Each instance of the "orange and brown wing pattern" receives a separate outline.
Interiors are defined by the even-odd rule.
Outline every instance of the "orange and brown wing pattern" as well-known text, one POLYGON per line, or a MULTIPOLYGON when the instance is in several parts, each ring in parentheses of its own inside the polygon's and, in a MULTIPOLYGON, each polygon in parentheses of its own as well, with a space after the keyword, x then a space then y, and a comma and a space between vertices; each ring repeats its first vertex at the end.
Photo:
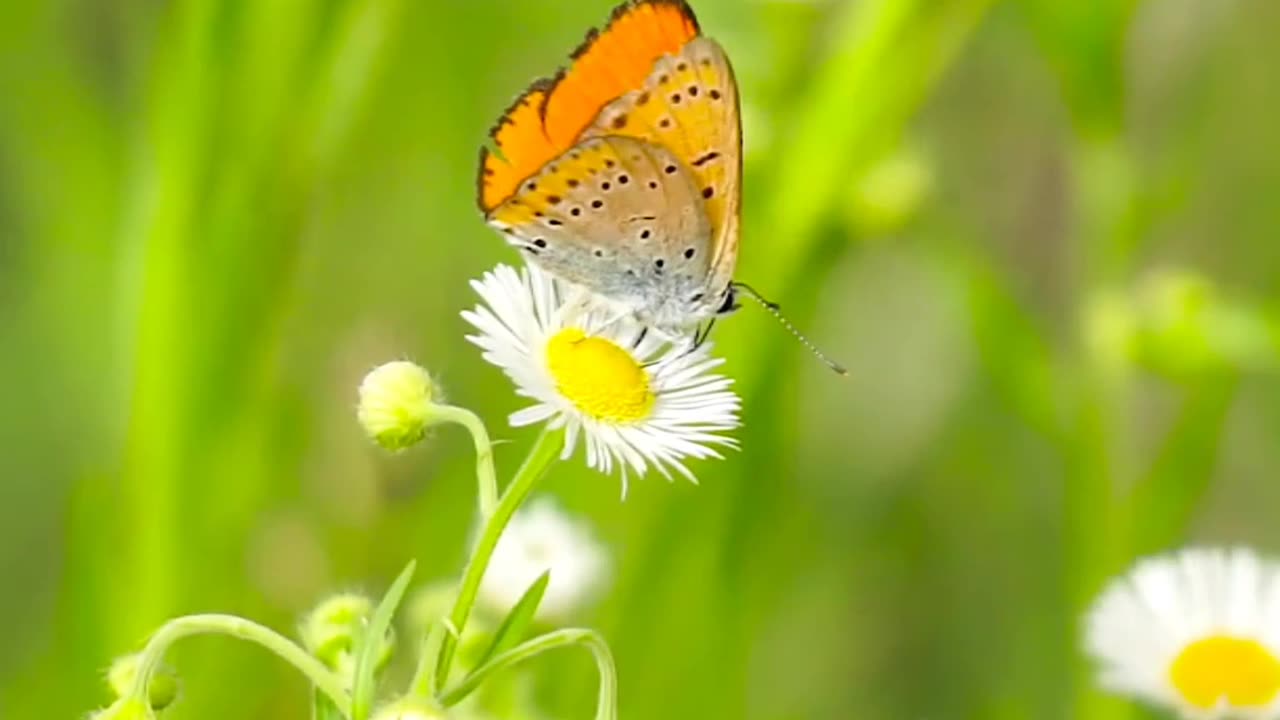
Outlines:
POLYGON ((553 79, 536 81, 503 115, 490 133, 497 152, 482 148, 478 201, 486 214, 515 194, 521 182, 537 173, 541 167, 573 146, 603 107, 629 91, 642 87, 659 58, 677 53, 700 33, 694 13, 684 0, 630 0, 616 8, 607 26, 602 31, 591 31, 581 46, 572 54, 572 64, 553 79))
POLYGON ((697 184, 713 233, 713 271, 721 275, 720 283, 729 283, 736 262, 742 169, 741 128, 737 86, 728 56, 712 38, 700 37, 689 42, 677 53, 659 58, 643 83, 604 107, 584 136, 631 136, 669 149, 684 165, 697 184))

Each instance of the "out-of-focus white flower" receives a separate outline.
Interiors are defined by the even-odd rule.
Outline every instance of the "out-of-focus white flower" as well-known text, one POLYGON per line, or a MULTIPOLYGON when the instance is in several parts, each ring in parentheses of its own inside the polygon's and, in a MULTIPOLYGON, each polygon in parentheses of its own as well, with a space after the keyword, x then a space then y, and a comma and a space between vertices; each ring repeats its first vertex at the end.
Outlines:
POLYGON ((513 516, 497 544, 479 591, 479 600, 498 615, 508 612, 541 574, 550 570, 549 583, 537 613, 540 619, 564 618, 594 597, 605 581, 609 570, 609 562, 605 551, 585 524, 567 515, 548 497, 541 497, 531 501, 513 516))
POLYGON ((1125 576, 1112 581, 1094 605, 1087 619, 1086 648, 1100 665, 1099 682, 1108 689, 1172 709, 1191 720, 1224 720, 1231 717, 1264 720, 1280 717, 1280 565, 1262 560, 1250 550, 1190 549, 1173 555, 1142 560, 1125 576))

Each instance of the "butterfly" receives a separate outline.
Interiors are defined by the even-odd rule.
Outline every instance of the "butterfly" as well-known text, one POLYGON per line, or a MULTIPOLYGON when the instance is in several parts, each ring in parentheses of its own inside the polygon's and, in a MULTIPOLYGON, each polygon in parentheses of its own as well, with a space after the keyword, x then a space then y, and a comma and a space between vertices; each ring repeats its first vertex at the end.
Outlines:
POLYGON ((603 30, 591 30, 571 56, 571 64, 552 77, 534 81, 503 114, 491 130, 492 148, 481 147, 477 199, 486 221, 540 268, 633 315, 639 322, 672 336, 686 336, 737 307, 733 277, 738 257, 742 159, 742 137, 737 83, 728 56, 717 42, 703 35, 692 8, 682 0, 629 0, 616 7, 603 30))

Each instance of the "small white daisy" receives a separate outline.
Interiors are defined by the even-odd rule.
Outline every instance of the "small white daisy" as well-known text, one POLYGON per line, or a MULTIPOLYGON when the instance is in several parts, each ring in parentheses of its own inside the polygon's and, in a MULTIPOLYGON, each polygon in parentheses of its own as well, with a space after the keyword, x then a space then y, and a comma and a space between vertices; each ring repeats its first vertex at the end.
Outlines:
POLYGON ((711 371, 724 361, 710 356, 710 342, 690 351, 642 330, 636 323, 585 303, 565 301, 569 289, 533 266, 518 272, 503 264, 472 284, 484 303, 461 315, 480 332, 467 338, 482 349, 485 360, 501 368, 517 384, 519 394, 536 402, 509 417, 513 427, 546 421, 567 431, 563 457, 570 457, 581 434, 589 466, 607 473, 617 464, 622 470, 625 487, 628 468, 641 475, 651 466, 670 479, 670 468, 695 481, 683 460, 691 458, 721 457, 715 446, 736 447, 735 439, 722 434, 739 426, 740 399, 729 389, 732 380, 711 371))
POLYGON ((481 584, 478 597, 484 605, 500 615, 509 611, 536 580, 546 571, 550 571, 548 586, 537 612, 539 619, 563 619, 594 597, 607 579, 609 564, 605 551, 595 539, 587 525, 562 512, 550 497, 539 497, 515 513, 499 540, 481 584))
POLYGON ((1142 560, 1125 576, 1111 582, 1089 612, 1085 641, 1087 649, 1100 666, 1099 682, 1109 690, 1177 710, 1182 717, 1203 720, 1242 718, 1257 720, 1280 718, 1280 565, 1262 560, 1249 549, 1188 549, 1176 554, 1142 560))

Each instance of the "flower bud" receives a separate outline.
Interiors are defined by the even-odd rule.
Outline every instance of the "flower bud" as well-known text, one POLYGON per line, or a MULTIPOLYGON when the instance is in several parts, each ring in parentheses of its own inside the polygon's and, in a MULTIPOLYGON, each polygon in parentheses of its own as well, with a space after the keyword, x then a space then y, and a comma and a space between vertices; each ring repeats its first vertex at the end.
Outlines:
POLYGON ((1137 303, 1143 315, 1142 360, 1154 369, 1172 376, 1190 378, 1202 373, 1264 366, 1274 364, 1277 339, 1268 321, 1257 308, 1222 296, 1209 279, 1191 272, 1176 270, 1164 270, 1150 275, 1137 290, 1137 303))
MULTIPOLYGON (((179 679, 174 669, 161 664, 155 670, 150 679, 148 688, 150 708, 157 711, 165 709, 177 699, 180 689, 179 679)), ((131 690, 137 675, 139 655, 133 654, 120 657, 114 661, 107 674, 107 682, 117 698, 126 697, 131 690)))
POLYGON ((1138 353, 1139 327, 1140 320, 1128 294, 1117 291, 1099 291, 1087 303, 1083 319, 1083 334, 1086 347, 1099 367, 1116 374, 1123 374, 1130 369, 1138 353))
MULTIPOLYGON (((354 670, 355 648, 363 634, 373 610, 372 601, 367 597, 353 593, 344 593, 325 599, 304 619, 300 632, 304 647, 328 667, 348 677, 354 670)), ((384 668, 394 652, 395 642, 394 633, 389 629, 379 650, 377 668, 384 668)))
POLYGON ((1084 336, 1095 359, 1105 367, 1121 370, 1139 366, 1173 380, 1195 380, 1208 373, 1274 367, 1280 355, 1280 327, 1262 308, 1223 296, 1209 279, 1192 272, 1166 269, 1152 272, 1132 289, 1101 291, 1091 299, 1085 313, 1084 336))
POLYGON ((403 450, 417 443, 425 436, 427 428, 434 424, 433 409, 441 400, 440 391, 427 371, 414 363, 406 361, 395 361, 381 365, 366 375, 359 388, 358 420, 370 438, 385 449, 393 451, 403 450))
POLYGON ((140 699, 132 697, 122 697, 107 708, 89 714, 89 720, 155 720, 156 716, 150 707, 140 699))
POLYGON ((846 209, 848 219, 859 233, 869 236, 881 236, 899 231, 912 219, 931 192, 934 180, 933 170, 927 157, 917 148, 906 147, 882 159, 863 174, 851 188, 846 209))

